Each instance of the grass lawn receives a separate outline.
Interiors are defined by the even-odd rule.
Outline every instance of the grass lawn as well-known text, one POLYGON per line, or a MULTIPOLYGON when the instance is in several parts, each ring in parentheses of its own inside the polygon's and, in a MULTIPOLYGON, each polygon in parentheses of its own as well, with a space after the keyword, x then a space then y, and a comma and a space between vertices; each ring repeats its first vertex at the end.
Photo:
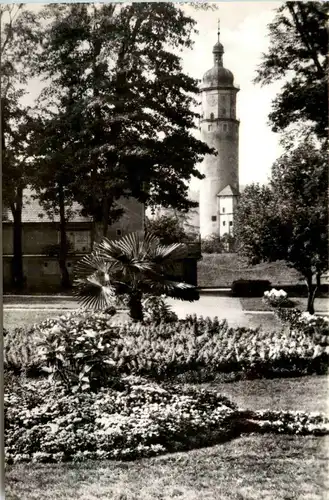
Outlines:
POLYGON ((3 327, 8 330, 12 330, 16 328, 28 327, 33 325, 35 323, 39 323, 43 321, 48 318, 53 318, 59 316, 69 311, 54 310, 50 309, 39 310, 37 311, 25 309, 15 310, 9 310, 3 309, 3 327))
MULTIPOLYGON (((64 499, 85 500, 175 500, 325 500, 328 487, 328 448, 329 442, 328 438, 310 437, 259 435, 249 435, 213 447, 130 462, 90 462, 82 464, 32 465, 13 465, 6 469, 6 500, 60 500, 64 499)), ((230 396, 241 405, 255 409, 266 408, 314 411, 323 410, 328 379, 324 377, 305 377, 301 379, 293 379, 240 382, 215 386, 230 396)))
MULTIPOLYGON (((3 309, 3 327, 8 330, 12 330, 16 328, 29 327, 36 323, 39 323, 47 319, 54 318, 58 317, 64 314, 69 314, 73 310, 65 309, 62 310, 58 309, 47 308, 34 311, 36 310, 23 309, 15 310, 13 309, 9 310, 3 309)), ((127 315, 124 313, 117 313, 115 321, 124 321, 127 319, 127 315)))
POLYGON ((289 268, 282 262, 264 263, 257 265, 248 267, 245 260, 235 254, 204 254, 202 259, 198 263, 198 285, 201 287, 230 287, 233 281, 240 279, 257 279, 268 280, 276 286, 281 285, 290 285, 298 283, 300 279, 299 273, 293 269, 289 268))
POLYGON ((93 462, 77 465, 51 465, 39 466, 23 465, 11 467, 7 472, 6 483, 6 500, 63 500, 67 499, 86 500, 171 500, 175 499, 190 500, 324 500, 327 465, 327 458, 325 447, 329 443, 323 438, 308 437, 262 436, 257 435, 240 438, 214 447, 141 460, 132 463, 112 462, 93 462))
MULTIPOLYGON (((248 311, 273 311, 273 309, 269 306, 263 302, 261 297, 244 297, 239 299, 243 310, 248 311)), ((322 313, 329 313, 329 302, 328 298, 315 298, 315 312, 322 313)), ((291 300, 295 303, 295 307, 299 307, 302 311, 306 310, 307 300, 306 298, 296 298, 292 297, 291 300)))

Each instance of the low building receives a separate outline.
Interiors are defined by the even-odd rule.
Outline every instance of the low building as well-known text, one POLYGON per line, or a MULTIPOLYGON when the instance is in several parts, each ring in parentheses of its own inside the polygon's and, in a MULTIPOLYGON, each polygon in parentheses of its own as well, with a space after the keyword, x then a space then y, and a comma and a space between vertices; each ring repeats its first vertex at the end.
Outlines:
MULTIPOLYGON (((60 291, 61 276, 58 259, 60 236, 59 216, 55 214, 51 217, 40 205, 37 199, 33 199, 33 192, 27 188, 24 197, 24 205, 22 213, 22 236, 23 270, 26 281, 26 288, 30 291, 60 291)), ((75 263, 85 255, 92 251, 92 242, 91 237, 92 225, 91 218, 81 216, 81 210, 78 205, 74 205, 71 211, 72 215, 67 223, 67 237, 69 244, 69 251, 67 261, 67 267, 69 274, 73 277, 75 263)), ((116 203, 124 209, 124 215, 108 228, 107 235, 108 239, 117 239, 129 233, 144 230, 145 206, 132 198, 124 198, 116 203)), ((11 289, 11 270, 13 255, 13 221, 11 213, 8 209, 3 215, 3 283, 5 292, 11 289)), ((197 286, 197 260, 201 258, 200 245, 196 243, 188 247, 188 254, 185 260, 177 263, 177 278, 197 286)), ((101 239, 103 233, 99 230, 97 240, 101 239)))
MULTIPOLYGON (((59 216, 55 214, 51 217, 40 205, 37 199, 33 199, 33 192, 28 188, 24 195, 24 204, 22 214, 22 235, 23 269, 26 280, 26 287, 30 290, 58 289, 61 281, 58 259, 58 251, 60 239, 59 226, 59 216)), ((72 215, 67 224, 67 236, 70 248, 67 261, 67 270, 72 276, 75 263, 84 255, 90 253, 92 245, 91 236, 92 223, 90 218, 82 216, 78 204, 72 207, 72 215)), ((126 210, 121 219, 109 227, 107 235, 108 239, 115 239, 131 232, 142 230, 144 225, 144 208, 142 204, 133 199, 124 199, 117 202, 126 210)), ((8 209, 3 215, 3 278, 4 290, 9 289, 11 285, 11 269, 13 254, 13 221, 11 213, 8 209)))

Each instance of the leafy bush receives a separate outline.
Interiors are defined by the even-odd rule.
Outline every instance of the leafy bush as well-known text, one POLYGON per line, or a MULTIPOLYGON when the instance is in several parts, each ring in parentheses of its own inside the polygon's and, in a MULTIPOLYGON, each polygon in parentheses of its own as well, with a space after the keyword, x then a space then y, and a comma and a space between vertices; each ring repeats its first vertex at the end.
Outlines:
POLYGON ((144 313, 144 323, 149 324, 155 323, 156 325, 162 322, 167 323, 177 322, 178 318, 177 314, 173 312, 171 307, 164 300, 165 296, 155 296, 149 295, 144 298, 142 302, 143 309, 144 313))
POLYGON ((278 308, 279 307, 292 307, 294 304, 288 297, 287 293, 283 290, 277 290, 274 288, 269 291, 264 291, 263 301, 270 306, 278 308))
POLYGON ((231 286, 231 289, 233 296, 244 297, 248 296, 259 297, 263 296, 266 290, 270 289, 271 285, 270 281, 266 280, 244 280, 240 279, 233 282, 231 286))
POLYGON ((207 254, 220 253, 224 252, 224 246, 219 236, 215 235, 214 235, 210 237, 202 240, 201 243, 201 252, 207 254))
POLYGON ((38 354, 37 347, 42 339, 42 333, 37 329, 32 327, 28 329, 20 328, 7 332, 6 336, 4 336, 3 345, 3 350, 4 368, 9 371, 17 375, 23 373, 30 375, 36 375, 40 370, 41 362, 38 354))

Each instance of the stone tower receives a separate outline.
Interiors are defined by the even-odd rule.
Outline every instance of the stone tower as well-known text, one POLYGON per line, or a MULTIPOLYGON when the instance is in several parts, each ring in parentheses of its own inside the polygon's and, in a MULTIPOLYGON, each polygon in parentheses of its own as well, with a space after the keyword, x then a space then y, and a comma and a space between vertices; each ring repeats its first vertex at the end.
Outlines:
POLYGON ((221 236, 227 233, 232 235, 234 226, 234 216, 239 194, 238 150, 239 142, 239 122, 236 117, 236 97, 239 89, 234 85, 234 78, 232 73, 223 67, 223 59, 224 49, 219 40, 219 27, 218 30, 218 40, 213 49, 214 66, 204 74, 201 87, 202 103, 200 126, 202 140, 217 151, 218 155, 207 155, 204 159, 200 171, 206 176, 200 183, 200 232, 203 239, 215 234, 221 236))

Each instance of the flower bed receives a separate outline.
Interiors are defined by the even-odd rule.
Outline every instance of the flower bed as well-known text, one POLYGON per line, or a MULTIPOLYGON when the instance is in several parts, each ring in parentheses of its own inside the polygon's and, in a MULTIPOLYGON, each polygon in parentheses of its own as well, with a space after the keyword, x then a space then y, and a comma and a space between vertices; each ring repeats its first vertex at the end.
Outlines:
POLYGON ((132 380, 122 379, 120 390, 100 390, 97 394, 91 392, 72 394, 67 394, 58 386, 51 386, 48 382, 27 383, 14 391, 5 393, 4 402, 5 424, 5 451, 7 462, 30 461, 43 462, 94 459, 129 459, 212 444, 235 436, 240 432, 232 417, 237 411, 236 407, 226 398, 214 393, 195 391, 171 390, 139 380, 132 380))
POLYGON ((316 341, 308 330, 298 329, 271 333, 242 328, 229 328, 226 322, 216 319, 188 317, 183 321, 166 324, 153 324, 149 325, 131 324, 113 326, 111 319, 106 314, 85 312, 47 321, 38 326, 25 337, 21 335, 20 339, 22 343, 20 348, 14 335, 14 344, 10 333, 5 338, 4 360, 5 368, 26 371, 34 366, 35 371, 43 366, 55 367, 59 376, 61 371, 71 385, 87 384, 104 385, 104 376, 109 378, 114 374, 131 374, 145 376, 160 380, 178 376, 185 373, 202 373, 204 377, 211 377, 218 373, 243 375, 248 378, 317 373, 324 374, 328 369, 329 349, 328 345, 316 341), (36 349, 36 338, 45 340, 42 351, 36 349), (31 354, 20 360, 20 351, 31 354), (13 356, 15 349, 19 351, 17 355, 13 356))
POLYGON ((214 392, 191 389, 184 390, 180 387, 165 388, 136 377, 122 378, 116 389, 101 389, 96 393, 90 392, 66 393, 59 384, 51 384, 47 381, 25 381, 10 387, 4 396, 5 438, 5 457, 7 462, 53 462, 113 459, 134 459, 163 453, 179 451, 216 444, 249 432, 323 435, 329 433, 328 419, 321 414, 311 415, 295 412, 251 411, 239 409, 226 398, 214 392))
POLYGON ((307 312, 301 312, 299 309, 295 308, 291 310, 279 309, 276 311, 276 315, 285 326, 288 326, 289 332, 301 332, 305 335, 311 338, 315 345, 323 347, 329 347, 329 318, 325 316, 319 316, 313 315, 307 312))

